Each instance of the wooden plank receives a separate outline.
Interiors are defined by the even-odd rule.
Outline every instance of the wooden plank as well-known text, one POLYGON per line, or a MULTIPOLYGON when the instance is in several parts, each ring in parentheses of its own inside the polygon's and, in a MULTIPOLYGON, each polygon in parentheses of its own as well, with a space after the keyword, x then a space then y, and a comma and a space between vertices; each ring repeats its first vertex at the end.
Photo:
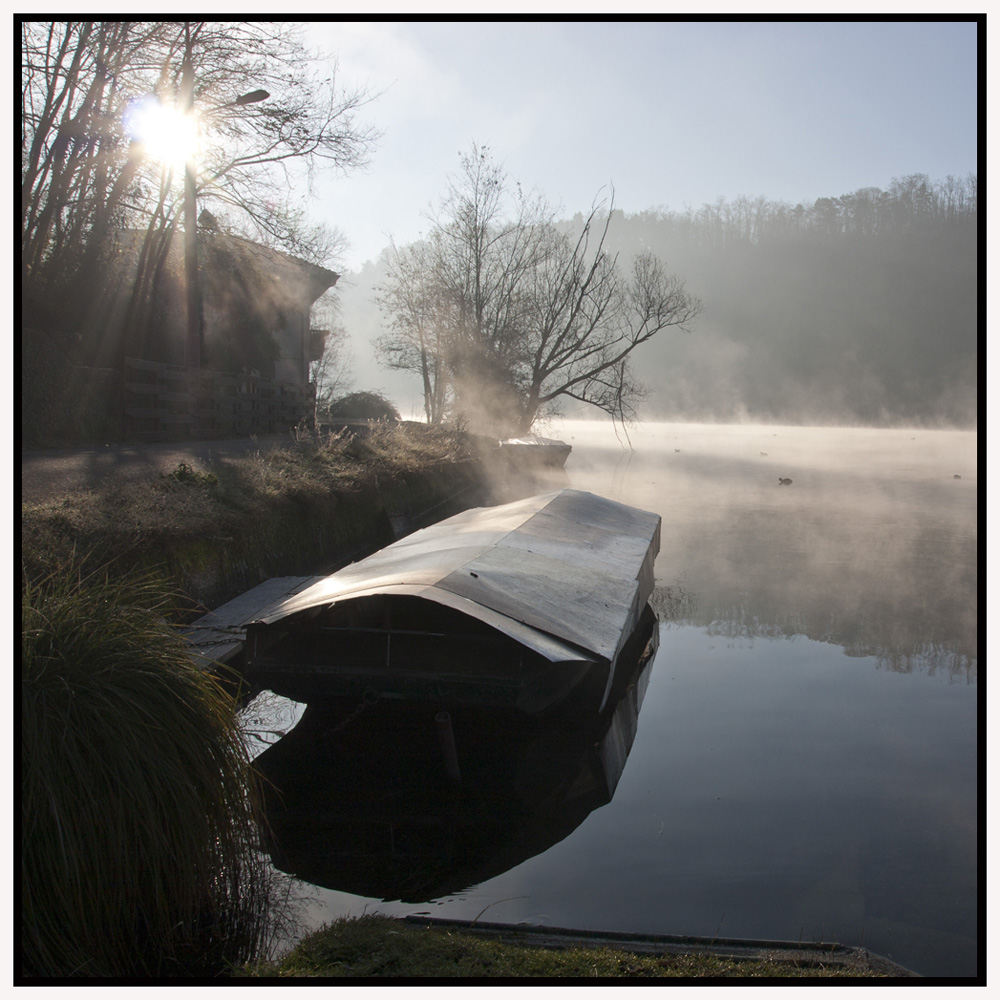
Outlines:
POLYGON ((869 972, 895 978, 920 978, 917 974, 865 949, 832 942, 815 942, 718 938, 571 929, 534 924, 505 924, 411 915, 401 918, 408 925, 457 931, 465 934, 491 938, 503 938, 506 943, 557 950, 576 948, 607 948, 639 955, 664 955, 709 954, 744 960, 767 961, 798 966, 821 966, 851 968, 859 972, 869 972))
POLYGON ((197 660, 206 666, 213 662, 226 663, 242 650, 247 624, 255 620, 272 605, 278 604, 299 591, 324 577, 273 577, 198 619, 182 631, 182 635, 187 639, 197 660))
POLYGON ((130 358, 125 358, 126 367, 139 370, 152 371, 158 371, 167 367, 164 363, 153 362, 140 359, 130 358))

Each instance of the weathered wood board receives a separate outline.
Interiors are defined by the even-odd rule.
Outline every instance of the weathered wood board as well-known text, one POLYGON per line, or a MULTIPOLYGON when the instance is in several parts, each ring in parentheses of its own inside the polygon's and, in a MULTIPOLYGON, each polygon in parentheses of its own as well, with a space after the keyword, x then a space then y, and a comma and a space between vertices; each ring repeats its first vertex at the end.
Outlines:
POLYGON ((207 667, 212 662, 226 663, 239 653, 243 645, 247 624, 257 619, 274 605, 280 604, 302 589, 313 584, 323 577, 304 576, 300 577, 276 577, 266 581, 193 622, 182 631, 199 662, 207 667))

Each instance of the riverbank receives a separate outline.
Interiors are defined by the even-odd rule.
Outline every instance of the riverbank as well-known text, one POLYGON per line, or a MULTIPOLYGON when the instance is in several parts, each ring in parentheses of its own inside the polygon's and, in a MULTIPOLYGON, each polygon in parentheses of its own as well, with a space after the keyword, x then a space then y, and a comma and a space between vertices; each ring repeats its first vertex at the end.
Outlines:
POLYGON ((94 487, 73 486, 22 504, 22 644, 21 671, 22 786, 22 976, 216 976, 232 964, 261 953, 272 918, 271 877, 257 848, 261 794, 234 709, 232 692, 220 673, 197 664, 176 626, 276 574, 324 571, 381 546, 400 528, 479 501, 487 473, 477 441, 442 429, 384 425, 356 435, 305 436, 225 462, 203 460, 191 450, 174 468, 144 475, 104 475, 94 487))
POLYGON ((193 617, 274 576, 326 572, 391 542, 399 531, 482 502, 488 487, 482 442, 458 432, 416 424, 377 425, 367 434, 298 435, 281 448, 274 445, 228 460, 194 457, 170 469, 125 477, 110 475, 90 488, 66 489, 22 502, 22 567, 28 579, 39 579, 72 565, 83 572, 106 566, 114 576, 154 572, 187 600, 193 617))
POLYGON ((181 464, 200 465, 204 463, 223 464, 263 452, 290 447, 296 439, 288 433, 229 439, 216 439, 199 441, 143 443, 111 443, 72 448, 21 449, 21 504, 40 503, 56 495, 98 489, 106 485, 157 479, 161 473, 169 474, 181 464))
MULTIPOLYGON (((180 462, 170 471, 127 483, 104 483, 95 488, 48 495, 43 500, 21 504, 24 573, 35 579, 63 568, 110 566, 114 575, 156 569, 176 592, 186 595, 193 617, 271 576, 317 572, 378 547, 393 536, 393 522, 435 520, 451 512, 447 505, 473 506, 490 484, 476 440, 441 429, 404 426, 377 428, 367 437, 309 437, 290 442, 289 447, 225 462, 180 462)), ((308 964, 301 959, 315 948, 317 935, 309 935, 287 959, 296 964, 247 973, 257 977, 362 976, 376 978, 455 974, 473 977, 594 975, 580 966, 558 964, 562 952, 523 948, 508 941, 470 941, 469 949, 487 949, 494 958, 456 962, 451 952, 412 950, 408 953, 432 963, 421 973, 414 964, 373 966, 308 964)), ((756 976, 748 963, 731 961, 719 971, 668 971, 642 972, 634 955, 600 967, 600 974, 622 979, 643 976, 756 976)), ((358 955, 382 954, 391 958, 403 932, 392 925, 382 927, 382 949, 362 948, 358 955)), ((831 975, 785 964, 779 975, 831 975)), ((95 886, 111 884, 110 877, 94 879, 95 886)), ((136 771, 140 786, 146 783, 146 772, 136 771)), ((452 947, 456 933, 444 943, 452 947)))
POLYGON ((303 978, 454 979, 531 978, 595 980, 663 978, 698 979, 741 978, 895 978, 913 975, 863 950, 835 946, 746 947, 732 942, 674 943, 637 936, 617 935, 618 941, 605 940, 599 935, 531 928, 456 923, 415 919, 399 920, 372 914, 360 918, 342 919, 304 938, 293 950, 279 960, 245 967, 235 976, 268 979, 303 978))

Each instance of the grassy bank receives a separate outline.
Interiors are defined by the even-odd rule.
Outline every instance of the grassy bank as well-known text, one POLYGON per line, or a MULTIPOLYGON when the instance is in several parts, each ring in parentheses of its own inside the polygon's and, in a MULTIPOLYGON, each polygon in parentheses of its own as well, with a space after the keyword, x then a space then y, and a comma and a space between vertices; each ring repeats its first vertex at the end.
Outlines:
POLYGON ((21 711, 21 972, 27 976, 146 976, 216 974, 229 964, 259 953, 268 938, 270 873, 256 849, 261 796, 235 716, 234 701, 215 677, 195 666, 184 643, 166 623, 172 599, 154 580, 136 578, 80 577, 69 567, 39 583, 26 581, 22 594, 21 711))
POLYGON ((208 467, 183 464, 169 475, 50 497, 41 503, 22 505, 21 826, 21 973, 31 977, 212 975, 261 953, 280 913, 271 897, 273 875, 257 851, 260 800, 230 691, 198 666, 172 626, 211 601, 228 598, 268 576, 307 571, 323 558, 350 558, 359 547, 376 548, 390 530, 386 513, 396 507, 416 513, 479 476, 474 441, 439 428, 382 426, 363 436, 301 436, 286 448, 208 467))
POLYGON ((451 929, 424 927, 372 914, 361 918, 340 920, 305 938, 282 960, 243 968, 242 975, 257 978, 473 978, 625 979, 642 978, 883 978, 862 965, 822 964, 797 965, 785 961, 736 959, 705 954, 641 955, 622 950, 584 947, 560 950, 528 946, 451 929))
POLYGON ((117 574, 158 571, 173 589, 188 596, 193 605, 214 606, 272 576, 305 574, 324 562, 353 559, 392 540, 387 515, 397 509, 417 511, 462 488, 474 486, 480 478, 476 440, 451 430, 409 424, 377 425, 368 435, 301 435, 286 447, 215 464, 182 463, 172 473, 145 481, 109 482, 99 489, 49 497, 41 503, 22 505, 22 561, 28 579, 39 579, 71 563, 87 571, 107 565, 117 574))

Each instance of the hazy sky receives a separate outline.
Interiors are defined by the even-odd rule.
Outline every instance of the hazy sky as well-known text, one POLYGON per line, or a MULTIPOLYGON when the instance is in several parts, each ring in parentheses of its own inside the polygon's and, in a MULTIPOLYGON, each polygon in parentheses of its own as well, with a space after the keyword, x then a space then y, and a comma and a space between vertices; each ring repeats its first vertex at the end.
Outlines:
POLYGON ((920 172, 936 180, 977 170, 977 25, 966 22, 506 22, 492 23, 440 22, 322 22, 309 25, 309 43, 338 58, 341 82, 380 94, 364 116, 384 133, 365 175, 318 178, 308 217, 339 227, 353 246, 341 265, 351 269, 376 256, 391 237, 409 243, 426 230, 425 214, 472 141, 491 146, 511 177, 541 191, 569 215, 585 210, 614 184, 617 206, 629 212, 662 206, 677 210, 743 194, 803 204, 870 186, 886 187, 893 177, 920 172))

